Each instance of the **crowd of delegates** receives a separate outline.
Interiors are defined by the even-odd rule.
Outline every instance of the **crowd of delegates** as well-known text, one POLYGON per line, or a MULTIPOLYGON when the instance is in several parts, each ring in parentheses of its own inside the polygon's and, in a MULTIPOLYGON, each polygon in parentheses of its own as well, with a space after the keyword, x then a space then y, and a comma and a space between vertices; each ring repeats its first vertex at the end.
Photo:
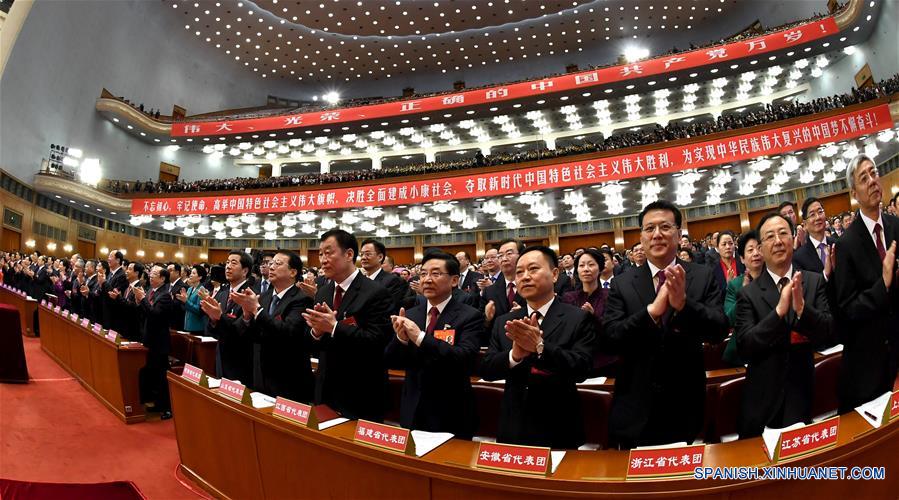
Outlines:
POLYGON ((724 357, 736 366, 747 365, 746 386, 738 423, 740 437, 759 436, 765 427, 779 428, 813 419, 814 351, 842 342, 842 370, 837 391, 841 414, 892 389, 899 361, 899 222, 895 198, 887 201, 873 160, 861 154, 848 163, 846 180, 860 211, 830 220, 820 199, 806 198, 800 208, 789 202, 761 218, 756 228, 739 235, 723 229, 695 246, 683 231, 680 208, 663 199, 649 204, 639 213, 640 241, 621 258, 605 244, 558 256, 552 249, 508 239, 489 249, 476 265, 466 252, 425 251, 422 262, 409 269, 395 267, 382 243, 334 228, 320 236, 320 270, 305 269, 298 254, 284 250, 267 253, 232 251, 222 266, 128 262, 115 250, 102 261, 5 254, 0 259, 4 282, 29 290, 33 297, 54 296, 62 305, 145 344, 151 352, 141 378, 143 399, 170 417, 166 380, 169 328, 218 338, 217 375, 239 381, 264 394, 327 405, 345 417, 382 421, 389 407, 387 369, 405 369, 399 419, 402 426, 472 438, 479 427, 471 376, 504 384, 496 440, 513 444, 576 448, 586 443, 585 426, 607 425, 610 447, 625 448, 697 440, 704 421, 706 384, 704 346, 727 342, 724 357), (604 370, 616 380, 608 422, 585 422, 576 384, 604 370), (320 360, 313 373, 310 357, 320 360))
POLYGON ((853 90, 849 93, 816 99, 806 102, 793 101, 766 105, 763 109, 740 114, 723 114, 712 120, 700 120, 687 123, 671 123, 635 131, 621 131, 607 138, 600 137, 594 141, 584 139, 575 143, 550 149, 535 149, 516 152, 502 152, 485 156, 480 151, 471 157, 450 161, 440 161, 388 167, 378 170, 357 170, 264 178, 238 178, 191 181, 157 182, 151 180, 134 182, 114 181, 106 186, 110 191, 126 193, 163 193, 216 191, 295 187, 447 172, 479 167, 511 164, 587 153, 608 151, 688 138, 764 124, 841 108, 899 92, 899 73, 873 86, 853 90))

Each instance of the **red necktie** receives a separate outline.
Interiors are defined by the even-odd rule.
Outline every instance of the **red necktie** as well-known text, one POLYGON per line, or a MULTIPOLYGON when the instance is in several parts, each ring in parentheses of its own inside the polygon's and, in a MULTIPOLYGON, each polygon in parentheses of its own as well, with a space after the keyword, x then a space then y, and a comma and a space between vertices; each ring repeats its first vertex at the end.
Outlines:
POLYGON ((149 295, 149 301, 152 306, 153 303, 154 296, 155 292, 155 289, 152 289, 149 295))
POLYGON ((344 293, 344 291, 340 285, 335 285, 335 293, 334 297, 332 310, 336 312, 339 308, 342 302, 342 298, 344 293))
POLYGON ((874 227, 874 232, 876 243, 876 247, 881 260, 885 259, 886 251, 882 239, 882 228, 880 224, 876 223, 874 227))
POLYGON ((432 306, 429 312, 428 324, 426 330, 426 334, 429 336, 433 336, 439 314, 439 310, 436 306, 432 306))
POLYGON ((657 280, 658 278, 658 283, 656 287, 656 293, 658 294, 661 289, 661 288, 665 282, 665 277, 664 270, 659 270, 656 274, 657 280))
POLYGON ((514 283, 509 282, 507 286, 507 298, 509 307, 511 308, 514 302, 515 296, 514 283))

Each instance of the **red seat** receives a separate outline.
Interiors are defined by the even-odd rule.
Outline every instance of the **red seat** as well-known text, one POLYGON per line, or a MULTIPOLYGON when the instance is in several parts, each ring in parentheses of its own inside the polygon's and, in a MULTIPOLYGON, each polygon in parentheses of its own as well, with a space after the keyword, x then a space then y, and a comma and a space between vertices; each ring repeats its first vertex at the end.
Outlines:
POLYGON ((404 378, 390 374, 389 377, 389 403, 385 416, 385 423, 393 425, 399 425, 404 378))
POLYGON ((742 403, 743 395, 743 389, 745 382, 745 377, 741 377, 721 383, 718 388, 713 411, 712 432, 707 440, 710 442, 719 442, 724 435, 733 434, 737 432, 737 422, 742 403))
POLYGON ((815 364, 814 373, 814 394, 812 408, 812 416, 817 416, 838 409, 838 382, 841 365, 841 353, 824 359, 815 364))
POLYGON ((608 425, 609 417, 612 401, 612 395, 610 392, 591 389, 579 389, 578 392, 580 396, 585 427, 586 437, 587 444, 597 444, 602 448, 607 448, 608 444, 608 425))
POLYGON ((479 421, 476 436, 494 438, 497 436, 500 411, 504 389, 502 385, 472 384, 479 421))

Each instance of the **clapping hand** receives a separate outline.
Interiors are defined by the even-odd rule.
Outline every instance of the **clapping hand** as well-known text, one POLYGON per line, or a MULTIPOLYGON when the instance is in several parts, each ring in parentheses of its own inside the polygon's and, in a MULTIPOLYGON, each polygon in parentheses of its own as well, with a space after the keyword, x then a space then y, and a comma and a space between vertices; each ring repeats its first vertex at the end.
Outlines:
POLYGON ((326 303, 323 302, 315 305, 313 309, 307 309, 302 315, 308 325, 312 330, 314 335, 318 338, 325 334, 333 331, 337 323, 337 313, 330 308, 326 303))
POLYGON ((220 303, 216 299, 209 295, 207 298, 200 302, 200 306, 203 311, 212 321, 216 321, 220 319, 222 315, 222 311, 220 303))
POLYGON ((406 317, 405 308, 401 308, 398 315, 391 315, 391 322, 394 330, 398 338, 402 341, 407 342, 414 339, 417 339, 421 333, 421 330, 415 322, 406 317))
POLYGON ((505 327, 505 335, 513 342, 512 351, 512 356, 515 361, 521 361, 531 353, 536 352, 536 347, 542 339, 542 335, 536 313, 527 318, 511 320, 506 322, 505 327))

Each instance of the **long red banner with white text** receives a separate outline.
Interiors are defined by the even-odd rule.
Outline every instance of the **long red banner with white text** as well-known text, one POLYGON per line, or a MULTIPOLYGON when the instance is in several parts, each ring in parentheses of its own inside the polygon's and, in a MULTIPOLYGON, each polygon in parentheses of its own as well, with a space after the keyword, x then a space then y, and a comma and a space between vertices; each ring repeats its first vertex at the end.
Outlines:
POLYGON ((399 100, 387 103, 338 109, 332 109, 291 115, 218 121, 177 122, 172 125, 171 137, 202 137, 264 132, 334 124, 431 112, 537 96, 576 89, 584 89, 616 82, 665 74, 706 65, 734 61, 742 58, 758 56, 771 52, 801 45, 836 33, 840 31, 832 16, 766 35, 735 42, 656 58, 629 64, 584 71, 548 78, 436 96, 399 100))
POLYGON ((443 179, 398 182, 367 186, 225 196, 132 199, 131 213, 137 215, 229 214, 255 212, 286 212, 410 204, 498 196, 536 190, 572 187, 647 176, 659 175, 798 150, 866 135, 893 127, 888 105, 884 104, 833 116, 755 133, 629 154, 489 173, 451 176, 443 179))

